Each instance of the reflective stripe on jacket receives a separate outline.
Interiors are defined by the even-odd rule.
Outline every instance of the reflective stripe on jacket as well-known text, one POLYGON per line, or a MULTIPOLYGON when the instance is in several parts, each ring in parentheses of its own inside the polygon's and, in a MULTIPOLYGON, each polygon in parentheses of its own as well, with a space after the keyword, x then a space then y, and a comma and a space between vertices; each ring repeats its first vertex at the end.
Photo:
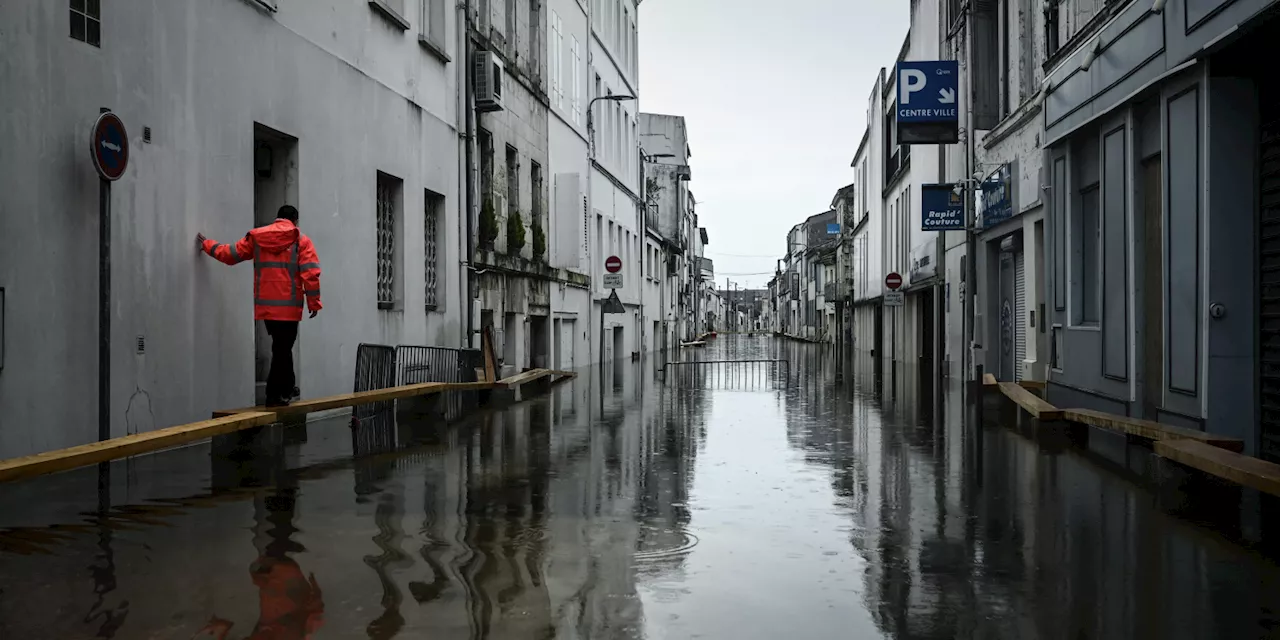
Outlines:
POLYGON ((251 258, 254 260, 254 298, 255 320, 301 321, 304 299, 309 310, 317 311, 323 308, 320 296, 320 264, 311 240, 290 221, 278 218, 272 224, 254 229, 234 244, 221 244, 206 238, 203 249, 210 256, 226 264, 233 265, 251 258))

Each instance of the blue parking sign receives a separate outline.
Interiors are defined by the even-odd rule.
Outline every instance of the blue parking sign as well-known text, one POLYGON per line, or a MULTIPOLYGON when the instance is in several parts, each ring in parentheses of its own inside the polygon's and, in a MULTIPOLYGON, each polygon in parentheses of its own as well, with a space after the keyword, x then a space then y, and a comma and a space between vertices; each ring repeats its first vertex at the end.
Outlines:
POLYGON ((932 123, 958 123, 958 63, 954 61, 904 61, 897 64, 897 115, 899 124, 932 123))

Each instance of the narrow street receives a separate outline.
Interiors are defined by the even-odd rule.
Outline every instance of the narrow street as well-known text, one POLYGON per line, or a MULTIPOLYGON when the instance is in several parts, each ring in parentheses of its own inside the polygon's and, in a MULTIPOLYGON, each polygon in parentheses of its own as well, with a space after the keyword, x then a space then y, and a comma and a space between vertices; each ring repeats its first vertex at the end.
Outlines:
POLYGON ((99 471, 91 468, 0 487, 0 638, 654 638, 1271 638, 1280 623, 1280 566, 1204 523, 1192 523, 1162 510, 1153 493, 1077 449, 1042 445, 1007 427, 989 426, 978 439, 966 438, 958 389, 950 390, 939 416, 904 374, 879 386, 863 363, 838 363, 825 348, 760 336, 724 335, 704 350, 684 350, 685 359, 757 362, 668 366, 647 358, 565 382, 548 395, 446 427, 377 415, 363 421, 357 447, 381 441, 387 450, 353 457, 348 418, 259 432, 112 464, 108 491, 96 491, 99 471))

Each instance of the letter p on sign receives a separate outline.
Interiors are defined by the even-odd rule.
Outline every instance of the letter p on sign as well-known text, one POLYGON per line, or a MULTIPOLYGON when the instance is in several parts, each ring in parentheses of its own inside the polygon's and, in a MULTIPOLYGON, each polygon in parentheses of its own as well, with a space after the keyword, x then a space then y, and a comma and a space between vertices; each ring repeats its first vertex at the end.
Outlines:
POLYGON ((926 87, 927 81, 927 77, 923 71, 916 69, 902 69, 900 73, 899 82, 902 82, 902 105, 910 104, 911 95, 915 92, 921 91, 926 87))

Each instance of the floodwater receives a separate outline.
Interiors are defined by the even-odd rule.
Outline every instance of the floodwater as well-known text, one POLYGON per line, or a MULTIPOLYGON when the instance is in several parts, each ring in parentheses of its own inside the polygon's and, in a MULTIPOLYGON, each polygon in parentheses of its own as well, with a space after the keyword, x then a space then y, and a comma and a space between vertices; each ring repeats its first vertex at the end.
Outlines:
POLYGON ((762 337, 726 336, 707 349, 678 355, 708 360, 779 360, 783 363, 672 365, 661 375, 656 361, 626 362, 560 385, 547 396, 448 425, 382 415, 364 421, 357 457, 346 418, 275 429, 113 464, 0 487, 0 638, 599 638, 1255 638, 1280 636, 1280 565, 1236 536, 1163 508, 1151 486, 1083 451, 1050 444, 998 425, 967 435, 956 390, 935 406, 907 375, 878 383, 868 362, 840 363, 821 348, 762 337))

